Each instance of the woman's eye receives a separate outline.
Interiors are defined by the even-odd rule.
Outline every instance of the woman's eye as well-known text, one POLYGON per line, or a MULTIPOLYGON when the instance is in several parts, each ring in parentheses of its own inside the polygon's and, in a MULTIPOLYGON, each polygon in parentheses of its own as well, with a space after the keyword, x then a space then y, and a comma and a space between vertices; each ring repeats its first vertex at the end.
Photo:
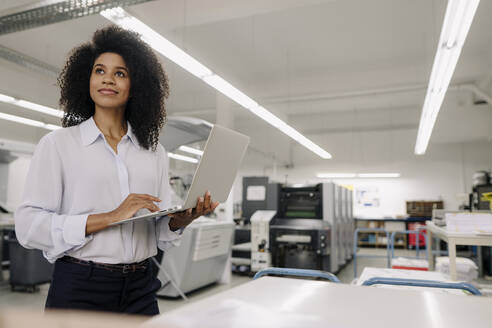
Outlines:
POLYGON ((117 74, 116 75, 120 77, 125 77, 126 76, 124 72, 119 71, 115 73, 117 74))
POLYGON ((104 73, 104 70, 100 68, 96 68, 95 72, 98 74, 100 74, 104 73))

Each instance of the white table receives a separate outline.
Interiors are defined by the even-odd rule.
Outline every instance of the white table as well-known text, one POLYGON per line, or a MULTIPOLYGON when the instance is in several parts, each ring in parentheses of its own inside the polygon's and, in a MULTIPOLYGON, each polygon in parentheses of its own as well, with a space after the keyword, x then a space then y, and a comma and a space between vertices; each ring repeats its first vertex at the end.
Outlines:
POLYGON ((456 266, 456 245, 481 246, 492 246, 492 235, 481 235, 469 233, 460 233, 450 232, 443 228, 437 226, 432 222, 428 221, 426 224, 426 228, 428 236, 428 243, 427 247, 429 264, 429 270, 434 270, 434 259, 432 253, 432 240, 433 236, 445 241, 448 245, 450 272, 451 280, 457 281, 456 266))
POLYGON ((445 327, 450 328, 479 327, 490 327, 492 320, 492 298, 473 296, 448 295, 423 291, 388 289, 339 284, 329 282, 273 277, 263 277, 234 288, 186 305, 156 317, 144 324, 142 328, 156 328, 160 327, 177 328, 249 328, 298 327, 309 328, 334 327, 353 328, 357 327, 376 328, 394 326, 409 328, 445 327))

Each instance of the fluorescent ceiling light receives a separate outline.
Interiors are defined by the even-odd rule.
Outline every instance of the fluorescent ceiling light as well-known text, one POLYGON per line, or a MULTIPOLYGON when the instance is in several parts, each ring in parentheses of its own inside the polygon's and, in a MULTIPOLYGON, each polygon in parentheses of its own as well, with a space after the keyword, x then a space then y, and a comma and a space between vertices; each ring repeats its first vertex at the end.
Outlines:
POLYGON ((358 173, 360 174, 352 173, 318 173, 317 176, 319 178, 338 179, 336 178, 396 178, 400 177, 400 173, 358 173))
POLYGON ((168 156, 171 158, 178 160, 180 160, 192 163, 198 163, 198 160, 195 158, 193 158, 186 156, 173 153, 168 153, 168 156))
POLYGON ((25 100, 19 99, 17 99, 13 97, 2 94, 0 94, 0 102, 6 103, 14 105, 28 109, 46 114, 60 118, 63 117, 63 111, 45 106, 30 102, 25 100))
POLYGON ((184 146, 184 145, 179 147, 179 150, 190 153, 196 155, 201 156, 203 155, 203 151, 188 146, 184 146))
POLYGON ((316 175, 319 178, 355 178, 357 174, 353 173, 320 173, 316 175))
POLYGON ((140 34, 143 40, 148 43, 151 47, 171 60, 181 67, 197 77, 202 78, 202 77, 212 75, 212 71, 203 65, 178 47, 160 35, 145 24, 128 13, 120 7, 116 7, 111 9, 107 9, 100 12, 102 16, 125 29, 132 30, 140 34))
POLYGON ((426 150, 441 106, 466 38, 478 6, 480 0, 449 0, 448 3, 437 50, 435 57, 421 116, 415 149, 415 154, 420 155, 424 154, 426 150))
POLYGON ((52 125, 53 124, 48 124, 38 121, 25 118, 0 112, 0 119, 6 120, 22 124, 29 125, 31 126, 44 128, 50 130, 55 130, 60 128, 60 126, 52 125))
POLYGON ((221 77, 215 74, 203 77, 203 80, 208 84, 226 96, 233 100, 240 105, 248 109, 257 107, 258 103, 243 93, 221 77))
POLYGON ((142 22, 125 11, 120 7, 115 8, 109 9, 100 12, 101 15, 112 22, 122 27, 136 32, 140 34, 143 40, 158 52, 186 70, 229 98, 261 118, 271 125, 277 128, 287 135, 324 159, 328 159, 333 156, 317 145, 263 107, 261 107, 258 103, 202 64, 156 32, 142 22))
POLYGON ((401 176, 400 173, 361 173, 357 175, 360 178, 398 178, 401 176))

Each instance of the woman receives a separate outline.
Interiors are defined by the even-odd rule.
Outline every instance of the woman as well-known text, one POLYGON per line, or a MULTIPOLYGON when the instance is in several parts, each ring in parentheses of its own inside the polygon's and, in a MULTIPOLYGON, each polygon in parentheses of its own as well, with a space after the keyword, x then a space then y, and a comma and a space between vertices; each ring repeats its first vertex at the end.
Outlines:
POLYGON ((199 198, 195 209, 150 221, 144 220, 113 226, 109 224, 134 216, 139 211, 154 211, 170 207, 170 193, 166 152, 158 142, 159 133, 166 119, 164 100, 168 94, 168 81, 164 71, 150 47, 140 40, 138 35, 115 26, 110 26, 95 32, 92 42, 81 45, 73 50, 58 80, 61 91, 60 105, 64 109, 63 128, 49 133, 41 139, 33 156, 21 205, 15 215, 17 238, 24 247, 42 249, 46 258, 56 265, 45 308, 65 308, 155 315, 159 313, 155 295, 161 284, 152 273, 152 262, 148 259, 157 253, 157 246, 163 250, 179 243, 180 231, 195 218, 213 211, 219 203, 211 203, 209 194, 199 198))

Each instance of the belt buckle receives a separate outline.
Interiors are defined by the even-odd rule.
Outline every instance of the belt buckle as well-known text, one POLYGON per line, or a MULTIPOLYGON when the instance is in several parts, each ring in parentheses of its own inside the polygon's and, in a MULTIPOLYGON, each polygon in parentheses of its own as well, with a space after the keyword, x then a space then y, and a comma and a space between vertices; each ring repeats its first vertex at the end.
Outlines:
POLYGON ((132 269, 133 265, 128 264, 124 264, 126 265, 123 265, 123 269, 122 271, 124 274, 132 272, 132 269))

